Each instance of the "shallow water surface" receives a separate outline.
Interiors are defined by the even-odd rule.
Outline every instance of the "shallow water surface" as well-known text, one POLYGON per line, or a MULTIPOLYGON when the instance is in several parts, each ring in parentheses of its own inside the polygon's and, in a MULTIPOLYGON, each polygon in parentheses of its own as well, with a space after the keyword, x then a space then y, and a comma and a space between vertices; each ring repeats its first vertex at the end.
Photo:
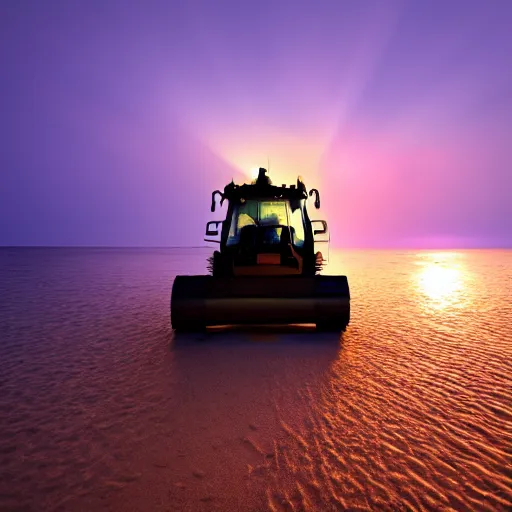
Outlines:
POLYGON ((195 510, 509 510, 512 503, 512 251, 401 252, 385 251, 333 251, 325 273, 347 273, 352 293, 352 322, 343 335, 317 333, 311 328, 238 329, 214 331, 200 335, 174 336, 169 323, 169 299, 174 275, 205 273, 209 251, 191 249, 0 249, 0 345, 0 510, 195 510))

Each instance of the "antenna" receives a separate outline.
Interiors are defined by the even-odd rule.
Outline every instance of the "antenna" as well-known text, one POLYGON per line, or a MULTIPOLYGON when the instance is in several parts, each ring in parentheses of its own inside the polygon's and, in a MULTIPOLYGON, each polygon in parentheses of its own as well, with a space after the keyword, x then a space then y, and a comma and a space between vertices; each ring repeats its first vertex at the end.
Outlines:
POLYGON ((270 160, 268 154, 267 156, 267 168, 269 175, 270 173, 270 160))

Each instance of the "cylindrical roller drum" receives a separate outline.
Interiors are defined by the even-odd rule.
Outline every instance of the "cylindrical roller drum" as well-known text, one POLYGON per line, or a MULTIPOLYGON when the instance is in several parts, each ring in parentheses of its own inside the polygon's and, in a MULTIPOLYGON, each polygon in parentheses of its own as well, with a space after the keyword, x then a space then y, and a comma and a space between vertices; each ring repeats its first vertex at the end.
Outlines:
POLYGON ((177 276, 173 285, 171 301, 171 321, 173 329, 184 331, 194 331, 203 329, 207 326, 249 324, 280 324, 315 323, 321 329, 343 330, 350 321, 350 296, 347 276, 321 276, 310 277, 288 276, 219 278, 211 276, 177 276))

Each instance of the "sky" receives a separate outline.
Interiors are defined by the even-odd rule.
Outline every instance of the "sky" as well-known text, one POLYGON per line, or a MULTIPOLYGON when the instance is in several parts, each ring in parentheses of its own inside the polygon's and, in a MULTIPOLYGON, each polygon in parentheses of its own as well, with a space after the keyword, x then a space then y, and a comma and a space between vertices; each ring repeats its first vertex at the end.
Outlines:
POLYGON ((0 245, 202 246, 206 221, 223 218, 224 212, 210 213, 210 192, 231 182, 249 181, 252 167, 269 166, 273 182, 292 184, 300 174, 308 187, 320 189, 322 208, 317 210, 309 203, 310 217, 328 220, 333 247, 412 247, 417 248, 512 247, 512 2, 508 0, 408 0, 303 1, 259 0, 255 2, 227 0, 119 1, 55 1, 3 0, 0 6, 0 245))

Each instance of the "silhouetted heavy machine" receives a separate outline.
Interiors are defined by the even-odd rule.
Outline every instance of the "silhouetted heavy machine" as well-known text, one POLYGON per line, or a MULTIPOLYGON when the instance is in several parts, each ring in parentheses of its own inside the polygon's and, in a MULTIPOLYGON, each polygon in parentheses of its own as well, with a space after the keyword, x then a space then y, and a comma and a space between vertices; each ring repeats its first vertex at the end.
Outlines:
MULTIPOLYGON (((220 248, 211 259, 211 275, 195 276, 177 276, 173 284, 170 307, 172 327, 177 331, 200 331, 209 326, 251 324, 295 324, 314 323, 319 330, 344 331, 350 320, 350 294, 347 276, 322 275, 318 273, 324 261, 321 251, 315 252, 315 235, 327 234, 327 224, 324 220, 310 221, 306 205, 309 196, 300 176, 296 185, 273 186, 264 169, 260 167, 258 178, 251 184, 236 185, 232 182, 225 187, 223 192, 217 190, 212 193, 211 211, 215 212, 216 198, 220 195, 220 205, 228 201, 226 219, 207 222, 206 236, 213 237, 220 235, 220 242, 220 248)), ((319 190, 311 189, 309 197, 315 196, 315 207, 320 208, 319 190)))

